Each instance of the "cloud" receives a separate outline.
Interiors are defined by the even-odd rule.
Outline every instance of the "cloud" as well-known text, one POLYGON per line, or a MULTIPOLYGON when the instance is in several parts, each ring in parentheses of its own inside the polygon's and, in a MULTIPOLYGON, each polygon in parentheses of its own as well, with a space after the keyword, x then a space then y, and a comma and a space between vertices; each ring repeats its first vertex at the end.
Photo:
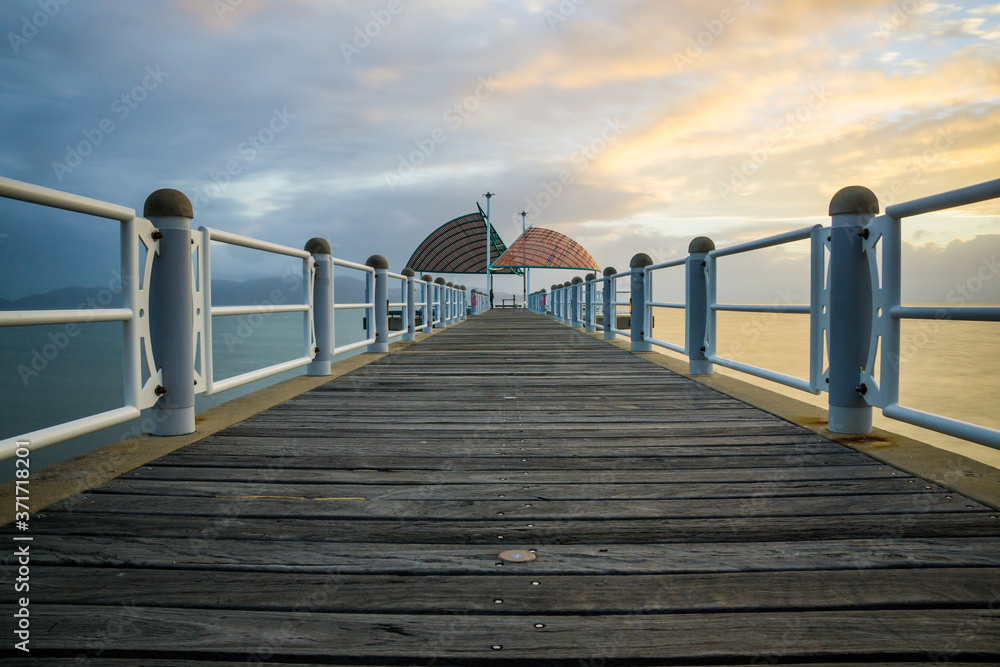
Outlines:
MULTIPOLYGON (((357 260, 378 252, 400 269, 422 237, 445 221, 473 210, 481 192, 495 190, 494 217, 510 242, 520 230, 518 213, 568 170, 573 178, 531 221, 577 237, 601 262, 623 266, 641 248, 682 253, 690 236, 709 232, 721 242, 801 226, 823 218, 830 197, 841 187, 858 182, 884 194, 902 177, 902 199, 994 178, 1000 161, 1000 47, 987 36, 998 28, 992 4, 973 8, 927 3, 898 29, 878 37, 879 23, 891 17, 894 3, 702 0, 671 2, 582 3, 554 27, 546 18, 559 2, 403 1, 399 12, 386 19, 388 1, 224 0, 231 13, 195 0, 159 0, 146 3, 70 3, 22 47, 0 59, 0 123, 13 129, 0 149, 0 168, 5 176, 140 208, 147 194, 160 187, 178 187, 193 196, 218 189, 197 212, 195 223, 299 247, 313 235, 328 238, 341 256, 357 260), (106 119, 116 127, 61 181, 52 168, 106 119), (123 119, 111 107, 141 84, 147 67, 160 67, 170 75, 123 119), (240 147, 267 128, 276 108, 296 116, 248 159, 240 147), (581 166, 579 152, 599 140, 608 120, 622 122, 623 131, 581 166), (392 191, 385 178, 423 147, 421 163, 392 191), (719 191, 756 156, 763 160, 724 200, 719 191), (496 91, 463 110, 484 77, 495 77, 496 91), (951 131, 955 142, 925 159, 941 132, 951 131), (363 44, 348 62, 340 46, 363 44), (218 185, 232 160, 239 171, 218 185)), ((86 253, 99 253, 114 264, 115 232, 87 219, 50 215, 15 205, 0 220, 5 291, 13 296, 60 283, 103 284, 102 270, 91 269, 86 253), (52 242, 63 250, 57 266, 40 249, 52 242)), ((955 238, 971 239, 995 222, 987 204, 925 231, 942 248, 955 238)), ((26 0, 0 7, 0 25, 14 31, 35 4, 26 0)), ((246 275, 249 264, 219 262, 219 272, 246 275)))

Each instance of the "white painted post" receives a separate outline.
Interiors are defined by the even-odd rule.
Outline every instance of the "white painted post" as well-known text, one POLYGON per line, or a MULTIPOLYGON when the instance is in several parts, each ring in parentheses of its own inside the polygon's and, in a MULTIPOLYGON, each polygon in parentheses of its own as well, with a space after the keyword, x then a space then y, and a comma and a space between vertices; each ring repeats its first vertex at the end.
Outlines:
POLYGON ((433 277, 425 274, 422 278, 426 285, 425 300, 422 310, 422 314, 424 321, 427 325, 425 332, 430 333, 434 328, 434 311, 435 307, 434 288, 433 277))
POLYGON ((374 306, 375 342, 367 346, 367 352, 382 353, 388 352, 389 345, 388 340, 389 331, 388 314, 388 262, 382 255, 372 255, 366 262, 366 266, 375 269, 374 306))
MULTIPOLYGON (((162 385, 156 388, 159 398, 152 408, 152 435, 163 436, 187 434, 195 431, 194 386, 194 365, 195 359, 194 328, 193 279, 191 224, 193 209, 189 199, 181 192, 171 189, 162 189, 154 192, 146 199, 143 214, 161 234, 158 255, 152 266, 150 278, 150 340, 154 356, 162 371, 162 385)), ((202 276, 202 280, 210 280, 210 276, 202 276)))
POLYGON ((562 295, 562 322, 567 325, 571 324, 571 307, 572 303, 570 288, 572 284, 569 280, 563 283, 561 291, 562 295))
POLYGON ((331 352, 334 346, 332 274, 331 249, 329 243, 324 239, 316 237, 309 240, 305 245, 305 250, 311 253, 316 266, 315 281, 313 292, 313 309, 315 344, 313 361, 307 366, 307 376, 326 376, 331 374, 331 352))
POLYGON ((416 312, 415 289, 415 273, 411 268, 407 267, 401 271, 401 275, 406 276, 406 290, 405 294, 406 308, 406 332, 402 338, 405 341, 414 341, 416 336, 416 312))
POLYGON ((829 429, 834 432, 849 434, 864 434, 872 432, 872 408, 864 400, 862 394, 867 388, 859 383, 862 370, 867 361, 872 325, 872 285, 861 234, 864 227, 880 210, 876 195, 868 189, 860 186, 851 186, 838 191, 831 200, 829 211, 832 219, 830 263, 829 352, 829 429))
POLYGON ((583 324, 581 317, 581 304, 580 299, 581 285, 583 281, 579 276, 572 278, 570 287, 571 293, 571 326, 576 329, 583 329, 583 324))
POLYGON ((584 315, 585 329, 586 333, 592 333, 596 331, 596 325, 594 309, 594 293, 596 274, 590 273, 585 276, 585 309, 586 311, 584 315))
POLYGON ((706 357, 706 337, 708 317, 708 300, 706 272, 706 260, 709 252, 715 249, 715 244, 710 238, 702 236, 693 239, 689 244, 689 256, 685 264, 686 278, 685 346, 689 359, 689 374, 694 375, 705 376, 714 374, 714 366, 706 357))
POLYGON ((447 292, 446 282, 443 277, 439 277, 435 279, 437 302, 437 318, 440 322, 435 325, 435 328, 444 328, 448 325, 447 318, 448 311, 446 306, 447 292))
POLYGON ((617 336, 611 329, 617 326, 617 307, 611 305, 614 300, 615 282, 610 276, 616 274, 617 270, 613 267, 608 267, 603 270, 603 336, 604 340, 614 340, 617 336))
POLYGON ((451 326, 454 322, 454 285, 450 282, 446 282, 445 285, 444 301, 445 309, 445 326, 451 326))
POLYGON ((646 253, 637 253, 630 262, 631 276, 631 312, 630 316, 631 352, 647 352, 652 350, 652 344, 645 340, 646 318, 646 296, 644 267, 654 264, 652 260, 646 253))

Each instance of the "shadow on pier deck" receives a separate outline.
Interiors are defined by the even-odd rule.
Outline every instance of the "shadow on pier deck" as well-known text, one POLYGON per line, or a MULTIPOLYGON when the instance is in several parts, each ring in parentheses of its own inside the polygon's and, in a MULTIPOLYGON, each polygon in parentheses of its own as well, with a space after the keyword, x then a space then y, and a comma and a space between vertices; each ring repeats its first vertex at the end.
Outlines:
MULTIPOLYGON (((32 520, 31 664, 149 665, 240 664, 717 664, 997 660, 1000 656, 1000 521, 995 510, 872 459, 541 316, 523 311, 492 311, 442 332, 99 487, 49 508, 32 520), (517 548, 535 555, 533 562, 505 562, 497 554, 517 548)), ((16 656, 9 633, 2 655, 16 656)))

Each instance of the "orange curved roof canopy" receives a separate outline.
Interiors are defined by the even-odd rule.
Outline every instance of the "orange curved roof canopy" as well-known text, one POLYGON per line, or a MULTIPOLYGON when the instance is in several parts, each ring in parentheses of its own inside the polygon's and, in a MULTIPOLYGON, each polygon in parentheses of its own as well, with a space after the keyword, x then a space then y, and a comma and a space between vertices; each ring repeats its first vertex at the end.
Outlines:
POLYGON ((515 268, 547 268, 588 270, 599 271, 598 265, 592 256, 578 243, 569 237, 552 230, 536 227, 532 227, 519 237, 494 263, 494 267, 515 268))

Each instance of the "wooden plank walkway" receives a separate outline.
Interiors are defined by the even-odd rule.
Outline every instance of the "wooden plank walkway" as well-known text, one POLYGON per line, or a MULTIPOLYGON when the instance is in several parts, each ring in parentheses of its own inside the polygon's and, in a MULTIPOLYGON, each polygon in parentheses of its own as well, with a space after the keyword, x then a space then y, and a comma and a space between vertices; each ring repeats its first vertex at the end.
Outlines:
MULTIPOLYGON (((541 316, 507 309, 478 316, 33 517, 30 664, 147 665, 299 664, 539 665, 980 662, 1000 661, 1000 523, 996 511, 883 464, 541 316), (512 548, 534 554, 533 562, 504 562, 497 555, 512 548)), ((1 650, 5 664, 21 664, 9 638, 1 650)))

